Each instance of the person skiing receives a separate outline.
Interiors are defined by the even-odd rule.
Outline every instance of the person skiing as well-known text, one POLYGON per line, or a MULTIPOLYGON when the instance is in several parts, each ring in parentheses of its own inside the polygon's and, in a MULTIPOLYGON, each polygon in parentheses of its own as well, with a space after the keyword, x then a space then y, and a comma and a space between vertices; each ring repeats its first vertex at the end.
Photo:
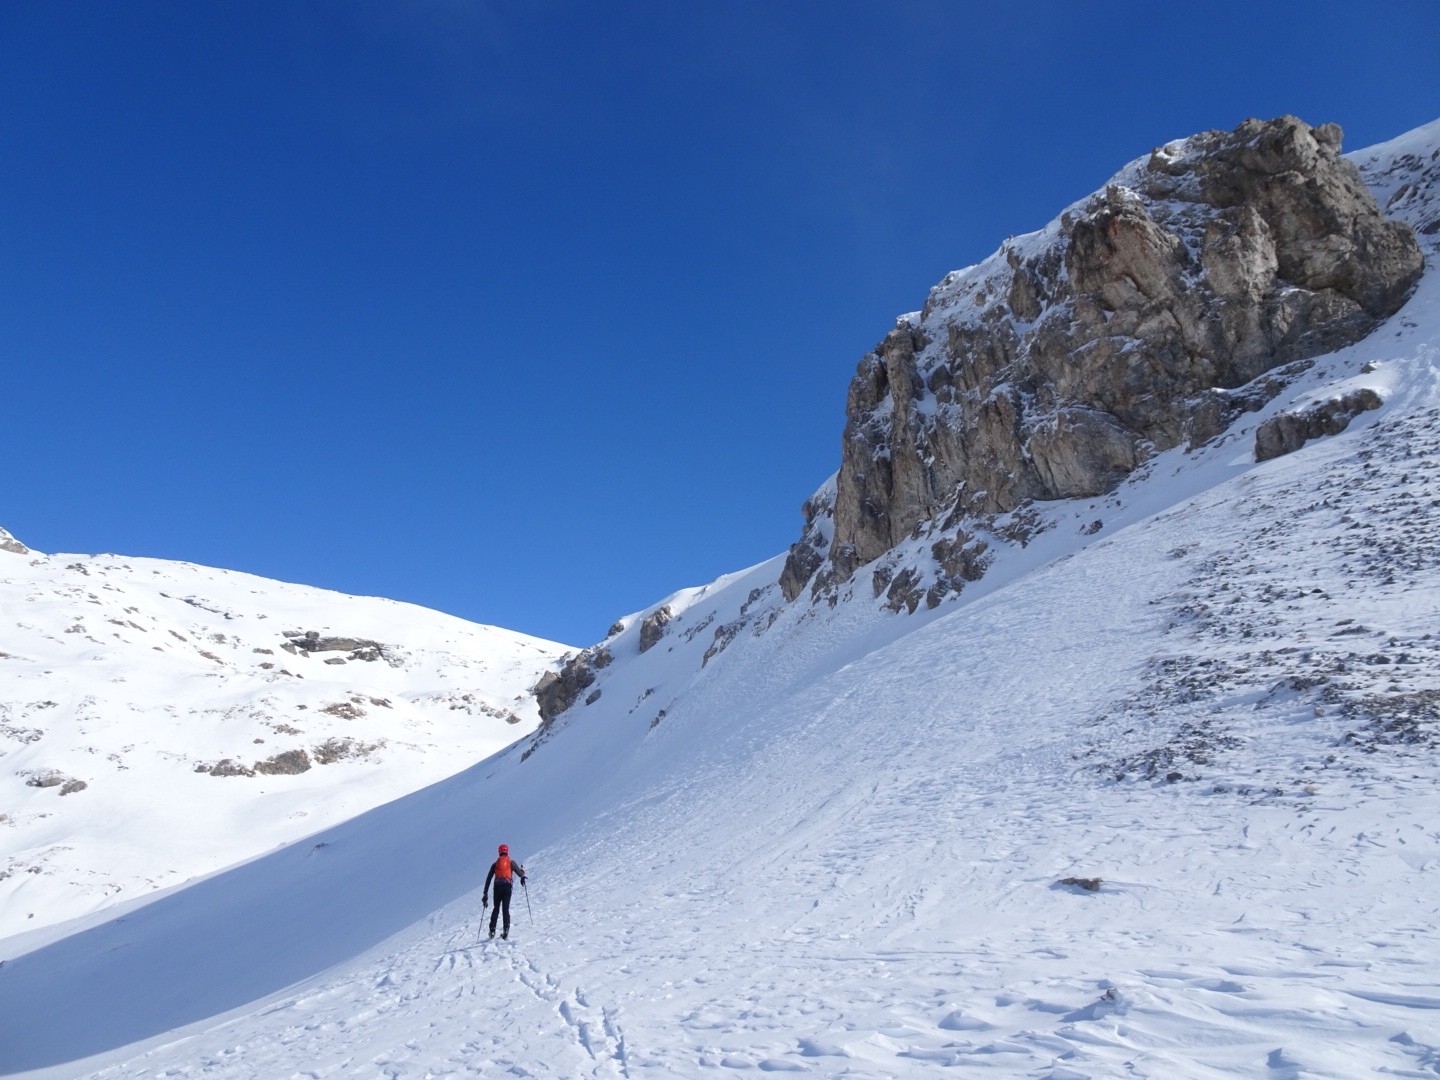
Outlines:
POLYGON ((510 905, 513 887, 513 878, 518 875, 521 885, 525 886, 526 878, 523 865, 513 862, 510 857, 508 845, 501 843, 498 849, 498 857, 489 869, 482 892, 482 908, 489 905, 489 889, 493 880, 495 905, 490 914, 489 927, 489 937, 494 938, 502 907, 504 916, 502 938, 508 939, 511 924, 510 905))

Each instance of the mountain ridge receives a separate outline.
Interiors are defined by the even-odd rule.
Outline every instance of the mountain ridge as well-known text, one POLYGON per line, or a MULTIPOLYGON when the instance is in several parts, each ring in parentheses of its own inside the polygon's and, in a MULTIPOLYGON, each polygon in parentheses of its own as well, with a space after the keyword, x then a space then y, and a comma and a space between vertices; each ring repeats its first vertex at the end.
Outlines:
MULTIPOLYGON (((744 632, 763 634, 780 601, 797 600, 808 585, 812 603, 854 596, 856 569, 868 566, 870 590, 894 612, 933 608, 975 586, 1004 549, 1026 548, 1054 524, 1047 508, 1089 496, 1105 501, 1128 476, 1147 474, 1157 453, 1183 444, 1190 451, 1226 437, 1240 417, 1255 414, 1295 384, 1317 355, 1366 338, 1378 319, 1354 299, 1329 300, 1337 280, 1312 267, 1288 272, 1312 274, 1318 284, 1314 295, 1284 279, 1269 228, 1239 197, 1274 178, 1288 192, 1301 188, 1300 205, 1309 217, 1336 217, 1359 237, 1343 246, 1351 257, 1375 234, 1386 237, 1371 266, 1362 259, 1348 271, 1350 291, 1380 309, 1394 310, 1414 290, 1424 260, 1414 238, 1440 231, 1440 165, 1404 145, 1426 145, 1438 124, 1429 124, 1352 159, 1339 157, 1341 130, 1284 117, 1176 140, 1130 163, 1098 191, 1073 203, 1041 231, 1010 240, 990 259, 947 275, 919 312, 899 316, 896 330, 862 360, 850 389, 841 469, 804 503, 805 531, 785 556, 776 594, 760 581, 743 602, 701 617, 708 625, 675 627, 686 634, 711 633, 702 666, 744 632), (1016 336, 1009 324, 1042 321, 1039 307, 1019 316, 1037 286, 1036 266, 1064 279, 1075 232, 1087 219, 1137 217, 1139 230, 1199 274, 1255 279, 1223 299, 1232 308, 1243 300, 1283 310, 1288 343, 1274 344, 1257 319, 1227 315, 1240 329, 1202 347, 1212 353, 1233 338, 1253 354, 1228 366, 1248 365, 1254 377, 1235 386, 1233 378, 1182 383, 1167 374, 1167 386, 1190 388, 1162 409, 1167 436, 1126 434, 1120 471, 1104 448, 1125 425, 1102 418, 1095 450, 1107 479, 1086 466, 1090 487, 1068 499, 1056 492, 1023 492, 996 502, 992 484, 977 485, 944 459, 969 457, 964 434, 947 434, 938 397, 960 377, 947 370, 989 347, 951 333, 945 360, 928 345, 917 350, 915 335, 944 338, 926 321, 949 310, 980 335, 1016 336), (1203 182, 1231 194, 1207 197, 1238 221, 1220 220, 1205 208, 1198 223, 1189 204, 1209 205, 1192 189, 1182 210, 1154 211, 1169 229, 1187 232, 1182 242, 1159 229, 1145 210, 1157 197, 1134 195, 1158 162, 1167 196, 1189 184, 1196 173, 1215 173, 1203 182), (893 532, 856 547, 861 516, 893 532), (1215 153, 1244 161, 1217 170, 1196 163, 1215 153), (1394 217, 1383 219, 1376 195, 1356 187, 1373 181, 1394 217), (893 476, 901 456, 914 466, 910 480, 893 476), (1251 247, 1236 251, 1235 236, 1248 229, 1251 247), (868 491, 867 470, 876 473, 884 491, 868 491), (1386 179, 1375 175, 1383 157, 1386 179)), ((642 652, 670 628, 672 597, 617 622, 605 640, 570 656, 538 689, 544 724, 580 703, 591 704, 605 691, 599 675, 640 630, 642 652)), ((1333 434, 1379 401, 1363 384, 1349 396, 1265 414, 1269 425, 1249 435, 1269 446, 1293 450, 1312 432, 1333 434)), ((1194 341, 1177 345, 1164 325, 1158 346, 1131 336, 1176 297, 1165 290, 1146 299, 1118 336, 1163 353, 1203 348, 1194 341)), ((975 455, 987 473, 1032 471, 1030 452, 1011 435, 975 455)), ((1103 295, 1112 282, 1102 274, 1087 294, 1072 296, 1051 283, 1052 307, 1066 326, 1075 305, 1119 309, 1103 295)), ((1303 264, 1326 246, 1323 219, 1292 236, 1290 262, 1303 264)), ((1076 408, 1093 418, 1103 412, 1072 397, 1055 389, 1051 416, 1076 408)), ((1135 292, 1128 261, 1118 274, 1123 308, 1135 292)), ((1014 393, 1012 368, 1001 367, 995 392, 1014 393)), ((1086 455, 1090 439, 1086 422, 1070 429, 1086 455)), ((1080 525, 1091 536, 1107 527, 1100 516, 1080 525)), ((1058 347, 1057 366, 1074 350, 1068 340, 1058 347)), ((961 411, 949 425, 963 428, 971 414, 961 411)), ((1005 409, 1017 425, 1023 409, 1005 409)))
POLYGON ((217 870, 434 781, 494 752, 539 723, 529 688, 560 646, 393 601, 358 597, 185 563, 114 556, 48 555, 12 547, 0 553, 0 751, 6 768, 0 774, 0 936, 63 920, 121 898, 217 870))

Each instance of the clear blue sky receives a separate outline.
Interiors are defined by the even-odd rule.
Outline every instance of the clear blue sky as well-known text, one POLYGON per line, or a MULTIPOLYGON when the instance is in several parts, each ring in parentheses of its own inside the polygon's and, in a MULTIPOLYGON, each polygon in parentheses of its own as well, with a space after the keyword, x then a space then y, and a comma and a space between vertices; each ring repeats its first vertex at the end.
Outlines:
POLYGON ((616 617, 784 550, 801 530, 800 503, 837 467, 846 388, 857 360, 946 273, 990 254, 1006 236, 1036 229, 1131 159, 1172 138, 1282 112, 1343 124, 1352 150, 1440 117, 1440 3, 1284 3, 647 2, 374 0, 9 0, 0 6, 0 523, 36 549, 181 559, 424 605, 580 646, 599 640, 616 617))

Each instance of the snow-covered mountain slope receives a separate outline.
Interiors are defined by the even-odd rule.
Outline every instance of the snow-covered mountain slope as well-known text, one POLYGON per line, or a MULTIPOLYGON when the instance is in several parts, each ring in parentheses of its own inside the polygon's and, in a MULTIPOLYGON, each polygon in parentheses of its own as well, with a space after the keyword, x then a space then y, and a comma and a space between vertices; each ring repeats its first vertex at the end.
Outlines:
POLYGON ((562 647, 393 601, 351 596, 193 565, 146 559, 36 554, 12 539, 0 555, 0 937, 56 922, 259 855, 448 775, 512 742, 539 722, 530 688, 562 647))
POLYGON ((1205 446, 1162 453, 1108 497, 1039 506, 1028 544, 1001 547, 984 578, 933 608, 897 617, 863 594, 834 605, 781 602, 778 559, 638 613, 571 671, 574 692, 538 733, 462 774, 148 904, 0 942, 0 1071, 54 1077, 458 1076, 679 1077, 757 1070, 868 1078, 959 1074, 1052 1079, 1433 1076, 1440 1070, 1440 629, 1440 292, 1435 205, 1440 123, 1356 158, 1394 211, 1421 229, 1430 270, 1408 305, 1364 342, 1320 359, 1268 405, 1205 446), (1364 389, 1383 401, 1340 432, 1257 464, 1255 432, 1278 416, 1364 389), (529 865, 530 891, 516 898, 514 941, 484 942, 478 886, 501 839, 529 865))

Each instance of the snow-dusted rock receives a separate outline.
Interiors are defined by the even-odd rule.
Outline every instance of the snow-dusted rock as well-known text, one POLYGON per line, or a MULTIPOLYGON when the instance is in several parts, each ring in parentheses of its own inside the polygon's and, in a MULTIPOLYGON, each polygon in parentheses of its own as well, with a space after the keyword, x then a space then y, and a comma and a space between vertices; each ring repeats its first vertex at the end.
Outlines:
POLYGON ((641 625, 638 648, 643 653, 656 645, 664 635, 666 627, 675 614, 669 605, 663 605, 644 619, 641 625))
POLYGON ((0 527, 0 551, 16 554, 30 554, 30 549, 16 539, 6 530, 0 527))
POLYGON ((1424 265, 1410 225, 1385 218, 1354 165, 1339 156, 1340 130, 1287 117, 1176 141, 1129 165, 1104 188, 1038 233, 1011 240, 985 263, 950 275, 861 362, 850 388, 830 543, 817 538, 818 504, 807 510, 807 526, 781 577, 787 599, 842 583, 911 535, 939 534, 962 547, 999 516, 1035 502, 1107 493, 1155 453, 1180 445, 1199 445, 1278 392, 1295 368, 1237 393, 1267 373, 1359 340, 1405 302, 1424 265))
POLYGON ((1257 461, 1263 461, 1293 452, 1312 439, 1341 433, 1359 413, 1379 408, 1382 404, 1380 396, 1368 387, 1296 412, 1282 412, 1260 425, 1256 432, 1255 455, 1257 461))

